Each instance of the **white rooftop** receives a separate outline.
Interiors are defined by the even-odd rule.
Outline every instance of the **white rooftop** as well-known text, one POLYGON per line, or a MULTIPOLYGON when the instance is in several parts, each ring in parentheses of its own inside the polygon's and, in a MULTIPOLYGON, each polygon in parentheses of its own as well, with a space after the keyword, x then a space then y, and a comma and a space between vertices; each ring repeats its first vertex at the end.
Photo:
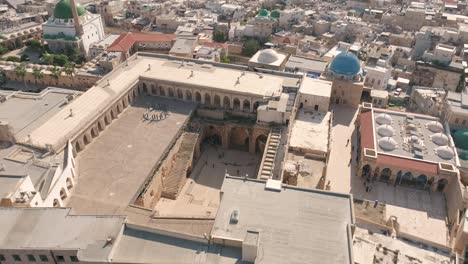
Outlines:
POLYGON ((324 97, 331 97, 332 83, 329 81, 310 78, 304 78, 302 82, 302 84, 299 91, 301 94, 306 94, 324 97))
POLYGON ((329 122, 331 114, 329 111, 325 113, 316 111, 305 111, 302 109, 298 111, 297 116, 292 127, 290 139, 290 148, 297 149, 307 152, 323 153, 327 153, 328 149, 329 131, 330 126, 329 122))

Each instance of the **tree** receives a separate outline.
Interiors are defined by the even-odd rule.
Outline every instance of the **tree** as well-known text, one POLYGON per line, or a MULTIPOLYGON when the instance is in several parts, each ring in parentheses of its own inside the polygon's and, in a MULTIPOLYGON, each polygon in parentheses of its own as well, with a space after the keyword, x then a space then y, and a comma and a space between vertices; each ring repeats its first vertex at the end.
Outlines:
POLYGON ((222 30, 215 29, 213 33, 213 40, 216 42, 225 42, 227 41, 227 37, 225 33, 226 32, 220 31, 222 30))
POLYGON ((8 56, 6 59, 6 61, 16 62, 20 62, 21 61, 20 58, 19 58, 15 56, 8 56))
POLYGON ((26 54, 22 54, 20 58, 20 61, 29 61, 29 56, 26 54))
POLYGON ((221 62, 224 63, 230 63, 231 61, 229 57, 227 56, 222 56, 221 58, 221 62))
POLYGON ((5 73, 3 72, 5 71, 0 71, 0 85, 4 85, 7 81, 7 77, 5 73))
POLYGON ((51 77, 56 80, 57 84, 58 83, 58 79, 60 78, 62 71, 60 68, 56 67, 55 67, 51 69, 51 77))
POLYGON ((26 72, 27 74, 26 68, 24 64, 20 64, 15 67, 15 75, 19 78, 21 78, 24 83, 24 84, 27 89, 27 85, 25 80, 26 72))
POLYGON ((34 68, 32 74, 35 80, 36 85, 37 83, 37 81, 43 79, 44 77, 44 73, 42 72, 43 71, 37 68, 34 68))
POLYGON ((260 44, 257 40, 253 39, 248 39, 244 44, 242 51, 242 55, 249 57, 253 56, 260 48, 260 44))
POLYGON ((73 84, 74 84, 74 78, 73 78, 75 71, 76 67, 75 69, 76 64, 72 62, 67 62, 69 63, 66 63, 64 67, 64 71, 66 75, 70 76, 71 79, 73 84))
POLYGON ((2 45, 0 45, 0 55, 2 55, 6 54, 9 50, 6 46, 2 45))
POLYGON ((26 42, 26 45, 27 47, 32 49, 33 50, 38 50, 38 51, 42 49, 42 45, 40 41, 35 39, 31 39, 26 42))
POLYGON ((63 67, 67 62, 68 64, 68 57, 66 55, 62 54, 56 54, 58 55, 54 55, 53 62, 54 65, 58 66, 62 66, 63 67))

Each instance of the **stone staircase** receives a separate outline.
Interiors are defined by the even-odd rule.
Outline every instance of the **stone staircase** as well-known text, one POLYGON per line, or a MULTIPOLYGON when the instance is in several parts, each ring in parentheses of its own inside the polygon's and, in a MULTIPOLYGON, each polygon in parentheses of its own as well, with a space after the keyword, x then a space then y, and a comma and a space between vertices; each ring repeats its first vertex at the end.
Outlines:
POLYGON ((273 176, 275 165, 275 161, 277 154, 278 149, 280 145, 281 139, 281 128, 272 128, 266 143, 264 153, 259 172, 259 179, 266 180, 272 178, 273 176))

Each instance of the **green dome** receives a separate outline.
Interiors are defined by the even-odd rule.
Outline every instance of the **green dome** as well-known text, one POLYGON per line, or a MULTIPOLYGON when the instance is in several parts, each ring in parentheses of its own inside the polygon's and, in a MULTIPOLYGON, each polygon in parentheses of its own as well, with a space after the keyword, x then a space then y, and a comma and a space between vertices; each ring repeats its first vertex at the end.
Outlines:
POLYGON ((277 9, 276 9, 272 11, 270 15, 272 18, 279 19, 280 15, 280 11, 277 9))
POLYGON ((468 160, 468 152, 462 152, 461 154, 460 152, 459 158, 463 160, 468 160))
POLYGON ((468 130, 464 130, 463 129, 456 131, 453 135, 453 137, 455 144, 456 147, 464 150, 468 150, 468 130))
MULTIPOLYGON (((60 0, 56 5, 54 11, 54 18, 65 19, 73 19, 72 9, 71 7, 70 0, 60 0)), ((80 16, 84 15, 86 11, 85 10, 80 4, 75 1, 78 15, 80 16)))
POLYGON ((261 9, 257 16, 260 17, 268 17, 270 16, 270 12, 269 11, 265 9, 261 9))

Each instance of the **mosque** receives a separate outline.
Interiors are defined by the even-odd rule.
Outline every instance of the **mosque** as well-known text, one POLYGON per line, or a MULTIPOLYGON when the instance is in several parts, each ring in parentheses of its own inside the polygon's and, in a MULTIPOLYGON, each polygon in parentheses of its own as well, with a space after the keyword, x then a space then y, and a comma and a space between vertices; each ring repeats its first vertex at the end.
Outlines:
POLYGON ((55 7, 53 15, 48 21, 43 24, 43 38, 48 44, 51 51, 55 53, 64 53, 68 50, 78 48, 86 58, 88 55, 90 44, 103 40, 105 36, 102 19, 100 15, 91 13, 85 10, 85 8, 73 0, 60 0, 55 7))

